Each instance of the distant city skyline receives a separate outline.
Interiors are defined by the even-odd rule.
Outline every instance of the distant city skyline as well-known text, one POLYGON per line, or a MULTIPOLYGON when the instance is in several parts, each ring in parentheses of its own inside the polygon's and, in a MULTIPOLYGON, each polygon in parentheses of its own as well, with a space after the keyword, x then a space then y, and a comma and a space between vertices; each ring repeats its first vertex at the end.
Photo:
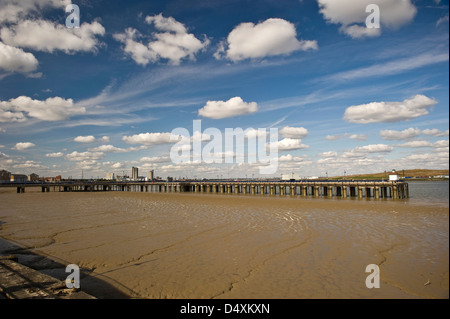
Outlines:
POLYGON ((407 169, 449 169, 449 2, 441 0, 341 0, 319 0, 241 1, 108 1, 32 0, 23 2, 0 0, 0 168, 15 174, 73 177, 106 177, 108 173, 132 175, 132 168, 137 166, 140 175, 147 177, 152 169, 156 177, 270 177, 292 174, 303 176, 334 176, 407 169), (190 138, 206 145, 211 137, 204 133, 204 128, 215 128, 223 134, 227 128, 258 129, 278 128, 278 170, 274 174, 260 175, 258 163, 207 163, 203 162, 173 163, 169 154, 175 142, 170 140, 171 131, 179 127, 189 130, 190 138), (377 4, 380 9, 380 29, 370 29, 365 26, 367 4, 377 4), (67 29, 65 7, 73 2, 80 8, 80 28, 67 29), (193 132, 193 120, 202 120, 202 132, 193 132))

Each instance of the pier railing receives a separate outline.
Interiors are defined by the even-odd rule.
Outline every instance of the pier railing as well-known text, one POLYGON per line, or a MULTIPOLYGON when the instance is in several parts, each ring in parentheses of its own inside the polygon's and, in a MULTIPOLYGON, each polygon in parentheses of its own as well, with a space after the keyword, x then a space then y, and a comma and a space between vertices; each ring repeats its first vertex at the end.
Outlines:
POLYGON ((56 191, 63 192, 71 192, 82 191, 86 192, 101 191, 122 191, 145 192, 182 192, 205 193, 261 195, 270 195, 310 197, 363 198, 385 198, 402 199, 409 198, 409 192, 408 183, 401 181, 315 181, 307 180, 290 182, 282 181, 175 181, 171 182, 165 181, 142 182, 128 181, 124 182, 116 181, 99 181, 79 182, 73 181, 50 183, 2 183, 0 187, 15 187, 18 193, 24 193, 26 188, 33 187, 40 187, 42 192, 56 191))

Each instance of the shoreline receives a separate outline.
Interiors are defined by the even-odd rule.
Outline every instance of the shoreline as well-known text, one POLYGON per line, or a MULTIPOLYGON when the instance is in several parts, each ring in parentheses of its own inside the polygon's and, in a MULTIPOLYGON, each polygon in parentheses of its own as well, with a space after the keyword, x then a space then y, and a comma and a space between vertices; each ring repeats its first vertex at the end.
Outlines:
MULTIPOLYGON (((87 275, 82 282, 88 293, 101 298, 113 298, 111 292, 99 284, 98 279, 133 298, 239 298, 448 298, 448 206, 434 203, 415 203, 410 200, 364 200, 301 198, 266 196, 213 194, 113 192, 93 193, 45 193, 5 194, 4 199, 9 198, 0 217, 0 236, 6 240, 19 243, 31 252, 69 263, 76 263, 87 275), (365 287, 365 266, 372 263, 380 265, 382 276, 382 289, 370 290, 365 287), (23 195, 21 204, 13 199, 23 195), (424 286, 428 279, 433 284, 424 286)), ((35 257, 25 254, 18 257, 51 273, 57 271, 35 257)))

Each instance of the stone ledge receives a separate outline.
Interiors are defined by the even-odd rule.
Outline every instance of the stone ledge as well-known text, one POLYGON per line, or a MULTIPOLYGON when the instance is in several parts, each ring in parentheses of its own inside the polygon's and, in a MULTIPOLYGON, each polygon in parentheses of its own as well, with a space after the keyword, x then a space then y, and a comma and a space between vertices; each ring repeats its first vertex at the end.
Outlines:
POLYGON ((78 289, 68 289, 64 282, 18 263, 14 256, 9 256, 5 257, 0 257, 0 299, 4 298, 11 299, 96 299, 96 298, 78 289))

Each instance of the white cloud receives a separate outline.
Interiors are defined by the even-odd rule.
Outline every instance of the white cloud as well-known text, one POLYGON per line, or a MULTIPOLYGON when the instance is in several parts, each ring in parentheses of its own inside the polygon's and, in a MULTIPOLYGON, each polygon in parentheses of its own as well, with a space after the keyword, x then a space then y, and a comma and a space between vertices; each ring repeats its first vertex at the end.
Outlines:
POLYGON ((130 55, 133 60, 137 63, 145 66, 150 62, 156 62, 161 59, 167 59, 171 64, 178 65, 182 59, 187 58, 194 60, 195 54, 204 49, 209 45, 209 40, 205 39, 203 42, 196 38, 193 34, 189 33, 182 23, 178 22, 173 17, 165 18, 161 14, 153 16, 146 16, 145 21, 149 24, 154 24, 156 29, 163 32, 156 32, 152 34, 152 39, 147 44, 137 41, 144 36, 135 29, 131 28, 127 28, 124 33, 118 33, 113 35, 114 39, 126 45, 123 49, 126 54, 130 55))
POLYGON ((244 102, 241 97, 234 97, 226 101, 208 101, 204 107, 198 110, 198 115, 201 116, 216 119, 221 119, 241 115, 254 113, 254 112, 258 111, 258 106, 256 102, 244 102))
POLYGON ((400 144, 396 146, 403 147, 417 148, 424 147, 432 147, 433 145, 433 144, 427 141, 417 140, 415 141, 411 141, 401 144, 400 144))
POLYGON ((169 156, 157 156, 153 157, 143 157, 138 161, 145 163, 157 163, 170 162, 171 160, 169 156))
POLYGON ((3 70, 7 72, 16 72, 25 74, 29 74, 37 69, 38 65, 38 61, 33 54, 23 51, 22 49, 7 45, 0 41, 0 70, 3 70))
POLYGON ((415 128, 409 128, 402 131, 388 130, 383 130, 379 133, 382 138, 386 140, 403 140, 411 138, 418 136, 421 132, 419 129, 415 128))
POLYGON ((380 135, 383 139, 388 140, 404 140, 415 137, 419 136, 421 134, 438 137, 448 136, 449 134, 449 130, 443 131, 441 131, 437 129, 426 129, 422 130, 415 128, 409 128, 402 131, 388 130, 384 130, 380 131, 380 135))
POLYGON ((360 147, 357 147, 353 150, 358 151, 359 151, 367 153, 388 152, 392 151, 395 148, 391 145, 381 144, 373 144, 364 146, 360 147))
POLYGON ((108 152, 127 152, 127 150, 125 149, 116 147, 112 145, 102 145, 95 148, 90 148, 89 151, 108 152))
POLYGON ((329 141, 335 141, 344 138, 348 137, 348 138, 356 140, 361 141, 367 140, 367 136, 364 134, 358 134, 342 133, 344 134, 328 135, 324 138, 329 141))
POLYGON ((381 122, 394 122, 414 119, 417 117, 426 115, 429 113, 427 109, 438 102, 433 99, 431 99, 423 95, 418 95, 400 102, 376 102, 348 107, 345 111, 343 119, 353 123, 364 123, 362 124, 381 122))
POLYGON ((64 156, 65 155, 61 152, 57 152, 53 153, 48 153, 44 156, 48 157, 55 158, 64 156))
POLYGON ((97 52, 100 44, 96 36, 103 36, 105 32, 104 27, 99 23, 95 21, 91 23, 84 23, 78 28, 68 28, 63 24, 58 24, 45 20, 27 20, 18 22, 20 23, 7 27, 3 27, 0 31, 0 36, 4 43, 12 46, 32 49, 51 53, 57 49, 69 54, 81 51, 84 52, 97 52))
POLYGON ((436 151, 447 153, 447 157, 448 156, 449 150, 449 140, 440 140, 433 143, 433 147, 434 147, 436 151))
POLYGON ((223 42, 214 56, 219 59, 223 54, 229 59, 235 62, 249 58, 263 58, 268 56, 285 55, 297 51, 318 50, 317 41, 303 40, 298 41, 295 26, 291 23, 285 20, 277 18, 271 18, 257 24, 249 23, 241 23, 232 30, 228 36, 227 41, 227 50, 223 42))
POLYGON ((111 166, 111 167, 116 169, 124 167, 123 166, 123 164, 119 162, 116 163, 112 165, 111 166))
POLYGON ((14 167, 17 168, 46 168, 43 166, 38 162, 30 160, 28 160, 23 163, 15 164, 14 167))
POLYGON ((111 139, 107 136, 104 136, 100 138, 100 141, 103 142, 109 142, 110 140, 111 139))
POLYGON ((30 142, 19 142, 18 144, 17 142, 13 148, 15 150, 19 150, 19 151, 27 149, 35 146, 36 145, 30 142))
POLYGON ((90 148, 89 151, 100 152, 106 152, 121 153, 135 151, 144 149, 148 148, 146 146, 136 147, 132 147, 124 149, 125 148, 119 148, 112 145, 102 145, 94 148, 90 148))
POLYGON ((401 162, 409 163, 410 166, 415 167, 424 167, 439 168, 448 169, 449 163, 448 150, 447 152, 435 151, 436 152, 411 154, 401 159, 401 162))
POLYGON ((75 137, 73 141, 81 143, 91 143, 95 141, 95 137, 91 135, 89 136, 79 136, 75 137))
POLYGON ((349 136, 350 139, 354 139, 360 141, 362 141, 367 140, 367 136, 364 134, 353 134, 349 136))
POLYGON ((261 137, 261 138, 266 137, 268 136, 269 132, 266 130, 265 129, 261 131, 258 129, 257 129, 250 128, 245 130, 245 137, 248 139, 255 139, 261 137))
POLYGON ((449 130, 443 131, 441 131, 437 129, 424 129, 426 130, 422 130, 421 133, 427 135, 434 136, 438 137, 449 136, 449 130))
POLYGON ((294 164, 298 164, 298 162, 303 162, 305 161, 305 157, 303 156, 293 156, 290 154, 286 154, 288 155, 283 155, 278 158, 279 162, 290 163, 290 162, 294 162, 294 164))
POLYGON ((279 140, 281 141, 276 142, 276 147, 278 147, 278 151, 282 151, 295 150, 307 148, 310 146, 303 144, 302 143, 301 139, 283 138, 285 139, 279 140))
POLYGON ((131 144, 156 145, 159 144, 171 143, 176 141, 171 141, 170 136, 171 138, 171 133, 141 133, 135 135, 129 136, 125 136, 121 139, 124 141, 131 144))
POLYGON ((31 15, 36 15, 44 9, 48 7, 64 9, 72 0, 29 0, 25 1, 9 0, 2 0, 0 1, 2 8, 0 11, 0 23, 17 23, 18 21, 23 20, 31 15))
POLYGON ((87 162, 89 161, 93 162, 102 158, 104 154, 103 152, 88 152, 90 151, 83 152, 79 152, 75 151, 71 153, 66 155, 66 159, 70 160, 71 161, 83 161, 87 162))
POLYGON ((328 151, 326 152, 325 152, 318 154, 320 157, 329 158, 335 157, 339 154, 337 152, 333 151, 328 151))
POLYGON ((390 145, 382 144, 370 144, 372 145, 360 146, 362 147, 357 147, 349 151, 344 152, 342 155, 343 158, 365 158, 368 154, 375 153, 385 153, 390 152, 394 150, 394 146, 390 145))
POLYGON ((370 13, 366 11, 366 7, 370 4, 377 4, 380 10, 380 21, 381 27, 396 28, 408 23, 415 17, 417 10, 410 0, 404 0, 400 1, 396 0, 318 0, 320 12, 324 17, 327 22, 341 25, 340 31, 354 38, 359 38, 367 36, 375 36, 381 34, 380 30, 366 28, 365 22, 370 13))
POLYGON ((25 121, 26 119, 23 113, 24 111, 28 116, 45 121, 58 121, 67 119, 72 115, 82 114, 86 111, 84 107, 75 106, 72 99, 66 99, 59 97, 48 98, 45 100, 34 100, 26 96, 19 96, 19 97, 5 101, 0 101, 0 122, 13 121, 25 121))
POLYGON ((285 126, 287 127, 283 127, 279 132, 284 138, 288 138, 299 139, 306 137, 309 133, 307 129, 303 127, 293 127, 285 126))
POLYGON ((353 26, 349 26, 342 29, 345 33, 355 39, 367 37, 375 37, 380 35, 381 33, 381 29, 379 28, 367 28, 366 26, 352 25, 353 26))

